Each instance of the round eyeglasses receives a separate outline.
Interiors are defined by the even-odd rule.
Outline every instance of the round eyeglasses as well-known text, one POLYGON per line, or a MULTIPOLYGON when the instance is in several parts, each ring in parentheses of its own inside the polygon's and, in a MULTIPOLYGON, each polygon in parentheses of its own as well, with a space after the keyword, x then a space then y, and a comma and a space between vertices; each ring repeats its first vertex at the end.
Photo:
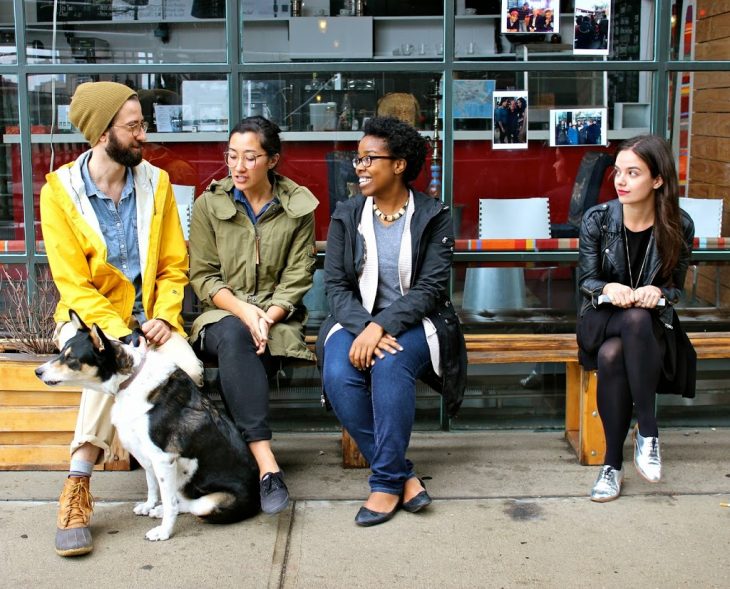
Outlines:
POLYGON ((367 155, 362 157, 354 157, 352 160, 353 167, 357 168, 358 165, 362 164, 364 168, 369 168, 374 160, 379 159, 384 159, 393 160, 400 159, 393 156, 371 155, 367 155))
POLYGON ((124 128, 128 130, 136 138, 141 132, 147 132, 149 125, 148 121, 142 121, 140 122, 133 122, 121 125, 113 125, 114 127, 119 128, 124 128))
POLYGON ((242 155, 231 151, 226 151, 223 153, 225 162, 229 168, 236 168, 241 160, 243 163, 245 168, 252 169, 256 167, 257 159, 267 155, 266 153, 258 154, 250 152, 246 152, 242 155))

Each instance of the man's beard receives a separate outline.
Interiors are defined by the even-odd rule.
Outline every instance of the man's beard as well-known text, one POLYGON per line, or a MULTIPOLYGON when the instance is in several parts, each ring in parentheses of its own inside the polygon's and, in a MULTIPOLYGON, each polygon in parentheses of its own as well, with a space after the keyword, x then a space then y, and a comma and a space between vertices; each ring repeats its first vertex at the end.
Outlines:
POLYGON ((133 149, 122 145, 117 138, 113 129, 109 134, 109 141, 106 150, 107 155, 114 161, 126 167, 135 167, 140 164, 143 158, 142 151, 141 149, 133 149))

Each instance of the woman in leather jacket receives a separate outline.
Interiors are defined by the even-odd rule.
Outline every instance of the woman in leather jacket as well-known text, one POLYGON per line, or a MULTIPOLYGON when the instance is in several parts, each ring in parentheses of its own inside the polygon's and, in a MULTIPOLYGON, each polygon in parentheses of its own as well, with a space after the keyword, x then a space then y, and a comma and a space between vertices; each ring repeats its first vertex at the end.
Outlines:
POLYGON ((629 139, 619 148, 614 168, 614 184, 619 199, 592 208, 584 216, 580 232, 578 280, 582 299, 577 331, 581 364, 587 369, 598 369, 597 405, 606 436, 606 457, 590 496, 592 500, 602 502, 619 498, 624 474, 622 450, 635 407, 638 422, 634 430, 634 463, 640 475, 651 483, 661 479, 661 459, 655 409, 655 392, 678 392, 686 396, 694 396, 694 374, 696 357, 674 311, 683 287, 693 244, 694 228, 691 218, 679 208, 677 174, 670 147, 664 139, 650 134, 629 139), (606 302, 598 298, 606 294, 606 302))
POLYGON ((329 226, 325 264, 325 283, 331 314, 320 327, 317 356, 322 365, 323 389, 336 414, 371 466, 370 495, 354 520, 361 526, 372 526, 389 520, 399 507, 414 513, 432 502, 406 455, 415 414, 415 387, 417 378, 432 383, 446 398, 449 413, 457 411, 465 388, 466 351, 460 325, 447 294, 454 243, 453 222, 447 206, 409 187, 422 168, 427 152, 426 140, 412 126, 392 117, 375 117, 367 123, 354 162, 362 194, 338 204, 329 226))

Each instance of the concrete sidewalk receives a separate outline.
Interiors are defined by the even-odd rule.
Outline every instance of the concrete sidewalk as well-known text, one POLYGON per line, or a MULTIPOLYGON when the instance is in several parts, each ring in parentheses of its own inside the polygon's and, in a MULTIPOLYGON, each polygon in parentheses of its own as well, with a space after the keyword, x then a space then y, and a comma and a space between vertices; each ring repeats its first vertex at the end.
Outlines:
MULTIPOLYGON (((153 544, 144 539, 144 532, 155 525, 151 519, 132 515, 132 505, 146 494, 143 471, 95 474, 91 486, 97 501, 93 523, 95 551, 87 557, 66 560, 53 553, 56 505, 64 473, 0 472, 0 585, 8 587, 95 587, 214 588, 485 587, 730 587, 730 510, 719 505, 730 500, 730 429, 691 429, 661 430, 665 480, 653 486, 643 481, 628 460, 623 496, 613 503, 595 504, 587 498, 599 468, 579 466, 560 432, 534 433, 528 431, 414 434, 410 454, 435 501, 431 507, 416 515, 400 511, 391 522, 365 530, 354 525, 353 517, 367 494, 367 471, 340 468, 339 436, 331 434, 279 434, 273 443, 293 498, 291 508, 275 517, 262 516, 231 526, 204 525, 188 515, 180 516, 172 540, 153 544)), ((624 456, 632 457, 628 442, 624 456)))

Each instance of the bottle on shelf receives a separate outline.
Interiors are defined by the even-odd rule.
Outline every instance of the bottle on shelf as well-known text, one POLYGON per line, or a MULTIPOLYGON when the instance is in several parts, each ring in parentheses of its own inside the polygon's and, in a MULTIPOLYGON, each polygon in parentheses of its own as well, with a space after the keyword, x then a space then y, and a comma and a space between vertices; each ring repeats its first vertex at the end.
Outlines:
POLYGON ((339 119, 339 128, 342 130, 352 130, 353 126, 354 113, 349 99, 349 93, 345 93, 342 103, 342 108, 341 113, 339 119))

